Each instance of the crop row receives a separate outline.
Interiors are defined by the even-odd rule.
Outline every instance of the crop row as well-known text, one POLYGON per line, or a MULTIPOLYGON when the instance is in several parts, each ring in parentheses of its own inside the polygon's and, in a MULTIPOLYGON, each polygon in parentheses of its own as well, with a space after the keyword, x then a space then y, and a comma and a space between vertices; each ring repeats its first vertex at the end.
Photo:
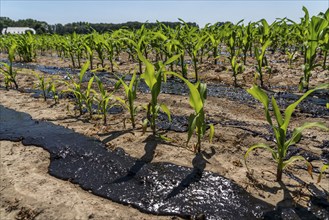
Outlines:
POLYGON ((266 54, 278 52, 286 56, 290 66, 299 58, 303 64, 301 68, 303 73, 300 77, 299 88, 304 91, 308 91, 311 72, 319 65, 324 70, 328 69, 327 58, 329 47, 329 10, 316 16, 310 17, 307 9, 303 8, 305 15, 298 24, 286 18, 279 19, 270 24, 264 19, 257 22, 251 22, 246 25, 241 22, 235 24, 231 23, 208 25, 201 29, 190 25, 181 20, 181 25, 174 28, 168 27, 161 23, 153 29, 147 29, 143 25, 141 29, 135 30, 121 29, 110 33, 100 34, 95 31, 91 34, 83 35, 74 34, 64 36, 58 35, 1 35, 0 40, 0 50, 8 53, 11 46, 16 45, 15 54, 19 56, 21 61, 30 62, 47 53, 56 53, 58 57, 71 59, 72 68, 81 68, 84 59, 90 60, 90 69, 95 68, 94 57, 97 57, 96 68, 106 68, 105 60, 109 62, 109 68, 112 73, 116 65, 116 60, 119 60, 122 53, 128 53, 129 59, 138 62, 140 74, 142 70, 142 63, 136 51, 139 50, 146 57, 155 62, 160 61, 164 63, 173 56, 178 55, 179 59, 170 63, 170 70, 174 71, 174 65, 178 66, 180 74, 187 79, 187 57, 192 65, 196 83, 199 79, 199 68, 205 60, 210 60, 216 65, 221 57, 230 63, 232 76, 234 80, 234 84, 237 85, 237 76, 243 73, 248 61, 252 64, 256 63, 254 77, 263 88, 264 84, 264 73, 272 73, 266 54))

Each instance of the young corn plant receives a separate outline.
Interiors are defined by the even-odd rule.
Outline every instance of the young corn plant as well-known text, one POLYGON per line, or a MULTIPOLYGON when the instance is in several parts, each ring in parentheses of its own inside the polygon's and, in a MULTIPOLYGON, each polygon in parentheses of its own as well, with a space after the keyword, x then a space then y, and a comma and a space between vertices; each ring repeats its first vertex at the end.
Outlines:
MULTIPOLYGON (((202 139, 206 132, 207 126, 207 124, 205 120, 205 114, 204 109, 205 101, 207 97, 207 89, 206 84, 198 82, 195 84, 193 84, 178 74, 173 72, 170 72, 170 73, 184 81, 189 88, 190 92, 189 100, 190 106, 194 109, 194 113, 190 115, 189 119, 188 130, 188 135, 187 144, 188 144, 191 138, 194 131, 196 131, 197 137, 197 143, 194 148, 193 150, 195 153, 201 151, 201 143, 202 139)), ((210 130, 209 138, 211 143, 214 133, 214 128, 213 124, 209 124, 210 130)))
POLYGON ((17 45, 14 42, 10 47, 8 53, 9 64, 2 62, 0 64, 0 71, 4 76, 4 80, 6 89, 9 90, 9 86, 13 83, 16 89, 18 89, 18 85, 16 81, 16 78, 17 72, 13 70, 13 62, 15 58, 15 53, 17 45))
POLYGON ((111 72, 114 72, 114 66, 116 65, 115 58, 115 53, 117 42, 111 35, 109 38, 105 40, 104 44, 106 52, 107 52, 107 56, 110 63, 110 68, 111 72))
POLYGON ((209 30, 205 33, 208 35, 210 43, 210 50, 212 50, 212 55, 214 64, 217 65, 218 61, 219 47, 221 43, 222 39, 220 35, 217 32, 217 23, 209 27, 209 30))
POLYGON ((95 34, 94 39, 95 50, 96 50, 99 59, 99 63, 97 63, 97 68, 100 64, 103 69, 105 66, 105 62, 104 64, 105 58, 105 45, 106 43, 104 39, 104 36, 97 33, 92 33, 95 34))
POLYGON ((162 62, 158 62, 158 68, 156 69, 154 65, 147 60, 142 54, 141 51, 137 50, 138 56, 140 60, 144 63, 146 67, 144 73, 141 74, 141 78, 145 81, 151 92, 151 103, 150 101, 146 108, 147 112, 147 117, 143 123, 144 132, 149 122, 154 136, 156 133, 156 120, 158 116, 160 109, 168 115, 169 120, 171 120, 169 108, 164 104, 158 104, 158 97, 160 93, 162 78, 166 79, 165 70, 165 66, 168 65, 176 60, 180 57, 180 54, 174 56, 169 59, 163 64, 162 62))
MULTIPOLYGON (((311 75, 311 71, 315 69, 317 66, 321 66, 321 64, 318 64, 316 61, 317 54, 317 50, 320 45, 321 40, 325 37, 326 32, 328 29, 329 21, 326 20, 325 17, 329 17, 329 8, 326 12, 324 17, 317 16, 313 16, 309 22, 306 34, 308 36, 306 40, 306 42, 304 42, 305 47, 304 62, 303 69, 304 73, 300 80, 299 87, 299 91, 306 90, 306 92, 309 88, 309 82, 311 75)), ((307 8, 303 8, 304 11, 307 12, 307 8)))
POLYGON ((259 52, 259 50, 256 46, 255 49, 255 55, 257 62, 256 70, 257 70, 255 77, 255 79, 259 78, 261 87, 264 87, 263 72, 264 60, 266 66, 265 53, 267 48, 271 43, 270 39, 266 40, 264 44, 261 46, 261 50, 259 52))
MULTIPOLYGON (((241 43, 242 50, 241 48, 243 55, 243 64, 246 65, 247 57, 247 55, 248 51, 252 52, 253 40, 255 32, 255 27, 254 29, 255 23, 253 23, 249 22, 247 26, 245 28, 242 24, 241 36, 242 34, 242 45, 241 43)), ((250 53, 250 57, 251 55, 253 53, 250 53)))
POLYGON ((238 57, 234 56, 233 57, 231 60, 231 65, 233 73, 234 82, 234 86, 236 87, 238 86, 237 81, 237 75, 242 74, 244 70, 244 66, 242 64, 238 63, 237 58, 238 57))
POLYGON ((119 83, 123 85, 127 100, 127 101, 120 98, 121 97, 116 97, 117 100, 128 110, 130 114, 130 118, 133 128, 134 129, 135 129, 136 123, 135 124, 135 119, 137 107, 134 106, 134 102, 136 98, 136 94, 138 85, 138 80, 136 77, 136 73, 135 71, 129 84, 129 85, 125 83, 123 78, 121 78, 117 77, 119 81, 119 83))
POLYGON ((324 84, 314 89, 307 92, 295 102, 290 105, 285 109, 284 116, 281 113, 276 101, 273 96, 270 103, 269 99, 266 93, 256 85, 246 91, 263 104, 265 111, 265 116, 267 121, 273 129, 275 140, 276 147, 270 147, 269 145, 262 143, 256 144, 249 148, 244 156, 245 164, 248 156, 250 152, 258 148, 262 148, 267 150, 272 153, 272 157, 277 164, 277 169, 276 180, 281 183, 282 179, 282 174, 284 169, 289 165, 294 162, 298 160, 303 160, 308 167, 308 171, 311 176, 312 167, 310 163, 302 156, 293 156, 288 159, 285 159, 287 155, 287 151, 290 146, 295 144, 299 142, 303 131, 308 128, 317 127, 325 130, 329 130, 323 123, 314 122, 306 123, 301 126, 294 129, 292 135, 289 139, 287 133, 290 120, 293 113, 298 104, 302 101, 309 95, 316 90, 329 88, 329 84, 324 84), (276 123, 276 125, 272 119, 270 113, 270 104, 272 106, 276 123))
POLYGON ((287 50, 286 53, 288 57, 288 60, 289 68, 292 68, 292 63, 296 60, 296 56, 297 50, 293 50, 291 51, 287 50))
POLYGON ((47 92, 50 93, 52 93, 53 99, 54 97, 55 104, 58 104, 59 102, 59 98, 58 93, 56 89, 55 83, 54 82, 50 82, 49 81, 48 86, 47 92))
POLYGON ((257 63, 256 69, 257 71, 255 75, 255 79, 258 79, 259 77, 261 87, 264 87, 263 73, 263 69, 262 69, 265 64, 266 67, 267 63, 266 56, 265 57, 266 49, 271 45, 272 41, 270 39, 270 29, 268 24, 266 20, 264 19, 263 19, 259 22, 263 25, 259 26, 258 32, 259 30, 259 49, 255 44, 255 55, 257 63))
POLYGON ((94 94, 96 94, 96 91, 92 89, 92 85, 95 77, 94 75, 93 77, 91 77, 88 83, 87 87, 83 93, 82 92, 82 97, 84 104, 86 108, 89 113, 89 119, 92 119, 93 110, 93 106, 95 99, 94 94))
POLYGON ((240 52, 239 45, 240 43, 241 45, 243 41, 241 35, 243 34, 241 33, 242 29, 238 24, 243 21, 239 21, 236 26, 229 25, 231 26, 226 25, 225 27, 227 31, 226 34, 226 44, 229 54, 228 58, 230 62, 233 74, 234 84, 235 88, 237 85, 237 75, 242 73, 244 71, 244 67, 238 61, 238 56, 240 52))
POLYGON ((118 84, 116 84, 115 90, 110 93, 105 89, 103 84, 101 80, 96 76, 95 77, 96 81, 99 91, 99 93, 97 97, 96 96, 96 100, 98 103, 98 107, 99 111, 102 115, 103 119, 103 124, 106 125, 107 123, 107 119, 108 109, 112 108, 113 106, 118 105, 109 102, 113 100, 113 93, 116 91, 118 84))
POLYGON ((42 96, 43 94, 44 101, 47 101, 47 97, 48 91, 47 85, 49 82, 50 81, 45 81, 44 76, 44 75, 35 74, 36 78, 37 76, 38 82, 36 85, 36 87, 38 87, 42 92, 42 96))
POLYGON ((90 64, 88 60, 83 66, 80 71, 79 76, 78 82, 73 81, 75 80, 68 81, 70 82, 65 82, 68 87, 68 89, 63 92, 72 92, 75 98, 75 104, 79 111, 79 114, 82 115, 83 113, 84 100, 84 96, 83 94, 84 92, 82 88, 83 78, 90 64))
POLYGON ((206 42, 207 38, 207 36, 196 35, 192 38, 193 40, 193 46, 189 47, 188 48, 187 50, 189 54, 192 59, 194 69, 195 77, 195 82, 198 82, 199 80, 198 69, 199 71, 198 62, 201 63, 201 61, 199 55, 200 50, 202 50, 206 42))

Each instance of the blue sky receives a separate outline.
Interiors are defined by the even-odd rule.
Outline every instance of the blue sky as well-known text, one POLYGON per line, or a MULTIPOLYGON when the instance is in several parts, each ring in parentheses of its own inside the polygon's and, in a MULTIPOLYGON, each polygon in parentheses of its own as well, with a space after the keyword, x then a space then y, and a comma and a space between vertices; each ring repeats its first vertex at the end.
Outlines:
POLYGON ((304 14, 301 7, 306 5, 311 15, 316 15, 320 12, 325 12, 329 6, 329 0, 308 0, 304 1, 298 0, 256 0, 252 1, 248 0, 232 0, 228 1, 222 0, 178 0, 174 1, 160 0, 149 0, 145 1, 137 0, 124 1, 120 0, 100 0, 96 1, 80 0, 40 0, 36 1, 24 0, 0 0, 0 15, 16 20, 30 18, 38 20, 45 21, 50 24, 60 23, 64 24, 73 22, 84 21, 92 23, 122 23, 128 21, 153 22, 157 20, 162 21, 178 21, 177 18, 182 18, 183 20, 197 23, 202 27, 207 23, 214 23, 218 21, 228 21, 237 22, 243 18, 246 23, 250 21, 257 21, 264 18, 271 22, 278 18, 287 17, 298 22, 304 14))

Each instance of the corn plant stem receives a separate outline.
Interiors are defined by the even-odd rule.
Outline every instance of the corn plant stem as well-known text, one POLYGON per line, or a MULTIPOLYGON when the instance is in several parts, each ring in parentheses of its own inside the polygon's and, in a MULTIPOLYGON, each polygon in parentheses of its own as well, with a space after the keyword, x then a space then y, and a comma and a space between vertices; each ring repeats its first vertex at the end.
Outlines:
POLYGON ((89 55, 90 69, 91 71, 93 68, 93 55, 89 55))
POLYGON ((184 62, 184 55, 182 54, 180 58, 181 65, 181 69, 182 75, 184 78, 187 78, 187 74, 184 62))
POLYGON ((74 69, 76 66, 75 67, 74 55, 72 53, 70 53, 71 61, 74 69))
POLYGON ((129 106, 131 122, 132 122, 133 129, 135 129, 135 121, 134 112, 134 108, 132 100, 129 100, 129 106))
POLYGON ((279 160, 277 168, 277 172, 276 179, 277 182, 281 182, 282 181, 283 165, 283 158, 280 157, 279 160))
MULTIPOLYGON (((198 135, 197 148, 197 152, 200 153, 201 149, 201 134, 199 131, 198 133, 197 137, 198 135)), ((198 131, 200 130, 202 129, 198 129, 198 131)))
POLYGON ((238 74, 234 73, 234 87, 237 87, 238 86, 237 81, 237 75, 238 74))
POLYGON ((151 107, 152 109, 152 113, 151 124, 151 128, 154 136, 155 134, 156 136, 156 127, 155 123, 156 119, 156 105, 154 105, 154 102, 151 107))
POLYGON ((214 47, 213 50, 214 63, 216 66, 218 62, 217 53, 217 47, 214 47))
POLYGON ((142 62, 139 58, 139 62, 138 60, 139 64, 139 73, 142 74, 142 62))
MULTIPOLYGON (((11 81, 14 83, 16 90, 18 90, 18 85, 16 81, 15 76, 16 75, 13 70, 13 63, 11 60, 9 68, 10 80, 11 81)), ((8 90, 7 86, 6 89, 8 90)))
POLYGON ((47 98, 45 88, 43 88, 43 95, 44 101, 47 101, 47 98))
POLYGON ((195 83, 198 82, 199 79, 198 74, 197 62, 197 58, 195 57, 193 57, 193 62, 195 74, 195 83))

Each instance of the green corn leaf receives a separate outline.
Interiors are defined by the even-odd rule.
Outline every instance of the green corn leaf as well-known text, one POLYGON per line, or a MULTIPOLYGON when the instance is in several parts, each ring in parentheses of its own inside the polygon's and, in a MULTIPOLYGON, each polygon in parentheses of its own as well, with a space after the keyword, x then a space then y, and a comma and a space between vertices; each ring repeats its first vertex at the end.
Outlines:
POLYGON ((300 156, 292 156, 290 159, 283 162, 283 166, 282 169, 284 169, 289 165, 296 161, 301 160, 305 161, 305 162, 307 166, 307 170, 310 175, 312 178, 313 180, 312 170, 312 166, 304 157, 300 156))
POLYGON ((160 106, 162 110, 162 111, 166 113, 170 122, 171 122, 171 116, 169 108, 164 104, 161 104, 160 106))
POLYGON ((203 102, 200 94, 198 90, 197 86, 196 86, 191 83, 186 79, 180 75, 174 72, 167 72, 167 74, 171 74, 179 78, 184 81, 189 88, 190 90, 190 97, 189 101, 191 106, 195 111, 197 113, 201 112, 200 111, 203 107, 203 102))
POLYGON ((255 85, 246 91, 250 94, 256 99, 262 103, 265 109, 265 115, 267 120, 272 127, 272 120, 269 113, 269 100, 267 94, 261 89, 256 85, 255 85))
POLYGON ((282 116, 279 108, 276 101, 272 95, 272 105, 275 117, 279 127, 282 126, 283 122, 282 116))
MULTIPOLYGON (((118 79, 121 85, 122 84, 124 86, 124 90, 127 97, 128 97, 128 93, 130 89, 126 83, 124 82, 123 78, 118 78, 118 79)), ((117 87, 116 85, 115 87, 117 87)))
POLYGON ((126 103, 126 101, 119 97, 115 97, 116 100, 120 102, 118 103, 121 103, 125 108, 129 109, 129 107, 126 103))
POLYGON ((8 57, 11 64, 13 61, 14 61, 16 48, 17 48, 17 44, 15 43, 13 43, 10 47, 8 53, 8 57))
POLYGON ((88 60, 83 66, 80 71, 79 76, 79 81, 82 82, 83 78, 84 75, 88 68, 90 64, 90 63, 88 60))
POLYGON ((264 44, 261 49, 262 51, 262 56, 265 54, 266 50, 270 45, 272 42, 269 40, 267 40, 264 44))
POLYGON ((181 54, 176 54, 178 55, 175 55, 170 58, 166 61, 164 65, 167 65, 175 61, 180 58, 181 54))
POLYGON ((206 101, 207 95, 207 85, 204 83, 200 83, 198 87, 198 90, 203 103, 204 103, 205 99, 206 101))
POLYGON ((255 86, 251 86, 253 87, 249 89, 246 91, 250 94, 256 99, 261 102, 266 109, 268 109, 269 103, 268 97, 266 93, 256 85, 253 85, 255 86))
POLYGON ((203 102, 200 94, 196 87, 191 83, 187 80, 185 80, 185 81, 188 86, 190 90, 190 94, 189 99, 190 105, 192 106, 196 113, 200 112, 203 107, 203 102))
POLYGON ((194 85, 188 81, 188 80, 181 76, 177 74, 174 75, 180 78, 180 79, 184 81, 189 88, 190 90, 190 103, 191 107, 195 110, 196 113, 200 112, 203 107, 203 104, 201 96, 198 90, 197 85, 194 85))
POLYGON ((134 72, 129 85, 129 89, 130 91, 134 91, 134 87, 133 89, 136 79, 136 71, 134 71, 134 72))
POLYGON ((309 20, 309 13, 306 7, 304 6, 303 5, 302 9, 304 12, 305 13, 304 18, 307 23, 309 20))
POLYGON ((209 125, 210 129, 210 133, 209 136, 210 142, 212 142, 215 130, 214 127, 214 125, 212 124, 209 125))
POLYGON ((146 65, 145 73, 141 74, 141 78, 143 78, 150 89, 152 90, 154 85, 157 81, 155 75, 155 70, 154 65, 149 62, 142 54, 140 51, 137 51, 139 59, 146 65))
POLYGON ((88 97, 89 97, 92 85, 94 80, 94 76, 92 77, 91 77, 88 83, 87 89, 86 93, 88 97))
POLYGON ((325 124, 324 123, 314 122, 308 122, 310 123, 305 123, 301 126, 294 129, 292 136, 285 144, 285 146, 289 147, 289 146, 294 144, 298 142, 300 142, 299 141, 301 137, 302 132, 306 129, 314 127, 317 127, 324 130, 329 131, 329 128, 325 126, 325 124))
POLYGON ((300 98, 295 102, 288 106, 285 111, 285 117, 283 125, 282 124, 281 128, 286 131, 290 121, 292 113, 293 113, 298 104, 302 101, 309 95, 316 90, 323 89, 328 89, 329 87, 329 83, 327 83, 319 86, 314 89, 308 91, 300 98))
POLYGON ((161 89, 161 74, 158 74, 156 83, 154 84, 152 89, 151 91, 152 97, 152 101, 155 106, 157 104, 157 98, 160 93, 161 89), (154 97, 156 100, 153 100, 154 97))

